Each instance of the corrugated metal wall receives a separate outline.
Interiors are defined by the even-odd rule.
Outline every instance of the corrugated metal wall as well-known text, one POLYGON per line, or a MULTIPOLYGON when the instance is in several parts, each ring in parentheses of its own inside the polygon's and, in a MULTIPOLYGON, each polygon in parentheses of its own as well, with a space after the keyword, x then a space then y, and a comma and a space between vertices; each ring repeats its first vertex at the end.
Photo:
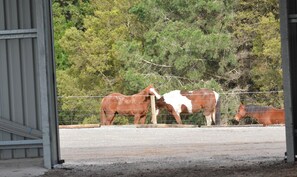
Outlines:
MULTIPOLYGON (((0 82, 0 118, 12 121, 12 122, 20 124, 32 129, 41 130, 41 121, 38 119, 40 112, 38 108, 39 103, 38 94, 39 85, 37 77, 38 72, 37 59, 37 46, 36 13, 35 0, 23 0, 19 1, 15 0, 0 0, 0 30, 4 30, 0 34, 0 82)), ((7 150, 0 150, 0 159, 20 158, 29 157, 38 157, 42 155, 41 148, 21 149, 7 150)), ((0 129, 0 141, 21 140, 31 139, 24 136, 16 135, 0 129)))
POLYGON ((56 101, 53 50, 53 37, 51 17, 51 0, 0 0, 0 160, 5 159, 21 158, 44 157, 44 162, 46 167, 51 168, 52 165, 60 162, 58 128, 56 109, 56 101))

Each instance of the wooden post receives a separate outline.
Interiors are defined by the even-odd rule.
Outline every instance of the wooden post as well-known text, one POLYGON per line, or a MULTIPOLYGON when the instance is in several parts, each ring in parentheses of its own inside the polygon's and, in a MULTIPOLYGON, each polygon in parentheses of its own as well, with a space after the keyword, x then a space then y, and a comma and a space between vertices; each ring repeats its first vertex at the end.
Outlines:
POLYGON ((151 107, 152 117, 151 121, 153 124, 157 124, 156 110, 155 103, 155 96, 153 95, 150 96, 151 102, 151 107))

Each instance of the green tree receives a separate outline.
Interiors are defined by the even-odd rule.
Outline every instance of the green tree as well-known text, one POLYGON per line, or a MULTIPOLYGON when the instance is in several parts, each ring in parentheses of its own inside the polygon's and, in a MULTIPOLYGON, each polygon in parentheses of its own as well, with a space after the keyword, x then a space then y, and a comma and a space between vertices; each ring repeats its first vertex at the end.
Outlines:
POLYGON ((235 6, 235 16, 232 29, 234 30, 234 41, 237 47, 237 57, 240 64, 237 72, 241 76, 237 84, 238 88, 245 91, 254 92, 260 92, 258 91, 267 92, 275 91, 277 92, 269 94, 253 94, 253 97, 249 94, 241 96, 243 101, 246 101, 255 104, 260 104, 278 106, 282 106, 283 99, 283 95, 277 91, 282 91, 282 74, 281 67, 280 44, 280 38, 278 0, 265 0, 261 1, 255 0, 239 0, 235 6))
POLYGON ((54 0, 52 5, 53 11, 54 32, 55 48, 55 53, 57 70, 61 70, 65 69, 69 67, 68 56, 67 52, 61 47, 60 40, 64 35, 66 30, 72 27, 83 30, 83 20, 86 15, 90 15, 93 13, 92 6, 90 6, 90 4, 89 0, 54 0))
MULTIPOLYGON (((256 29, 258 36, 254 39, 253 48, 253 54, 257 57, 257 61, 254 66, 252 70, 252 78, 254 83, 254 87, 262 91, 280 91, 283 89, 282 82, 281 54, 280 39, 280 32, 279 23, 280 25, 279 18, 278 20, 273 13, 269 13, 265 16, 261 17, 259 24, 256 29)), ((283 93, 273 93, 262 98, 259 98, 260 101, 270 105, 276 106, 278 107, 283 106, 283 93)))
MULTIPOLYGON (((60 30, 61 37, 58 41, 58 45, 65 54, 67 61, 67 67, 62 70, 58 71, 58 87, 60 107, 60 117, 64 118, 61 122, 68 123, 73 123, 94 122, 94 117, 98 119, 100 102, 101 98, 93 98, 67 97, 70 96, 91 96, 104 95, 117 90, 118 74, 121 63, 114 57, 112 48, 118 40, 124 40, 132 36, 137 36, 137 31, 133 32, 131 25, 137 19, 128 13, 128 9, 135 1, 130 0, 124 1, 116 1, 108 0, 98 1, 94 0, 92 1, 74 1, 68 4, 69 8, 66 12, 72 14, 78 14, 76 20, 70 20, 69 26, 60 30), (83 3, 88 7, 92 7, 89 13, 81 13, 83 3), (73 2, 78 2, 78 4, 73 4, 73 2)), ((67 16, 60 16, 63 20, 67 21, 67 16)), ((132 92, 139 91, 140 86, 132 92)))
MULTIPOLYGON (((87 7, 92 7, 90 14, 82 13, 74 22, 60 28, 61 37, 58 42, 61 51, 65 53, 66 63, 66 69, 59 73, 58 83, 63 91, 59 91, 59 95, 63 96, 72 95, 105 95, 110 92, 117 91, 126 94, 133 94, 152 83, 163 93, 175 89, 195 89, 203 87, 214 89, 220 92, 228 88, 236 79, 234 72, 237 64, 232 43, 232 37, 228 23, 232 20, 233 0, 218 1, 214 0, 189 1, 175 0, 171 1, 165 0, 134 1, 130 0, 118 1, 106 0, 100 1, 88 1, 87 7), (61 80, 68 80, 62 84, 61 80), (63 89, 69 87, 74 89, 63 89)), ((69 8, 59 19, 66 21, 76 9, 81 9, 79 4, 86 1, 70 1, 65 5, 69 8), (80 2, 74 7, 70 5, 76 2, 80 2)), ((80 105, 64 106, 64 110, 76 110, 83 109, 80 105)), ((65 3, 59 2, 59 7, 64 7, 65 3)), ((68 101, 62 98, 62 104, 68 101)), ((57 9, 64 12, 63 8, 57 9)))
MULTIPOLYGON (((53 9, 53 14, 55 49, 55 59, 56 63, 57 73, 58 94, 59 96, 58 101, 58 105, 60 124, 74 124, 81 123, 84 119, 84 115, 91 114, 86 112, 95 106, 95 102, 94 104, 93 101, 73 98, 65 98, 65 96, 74 95, 84 95, 85 92, 77 87, 76 88, 77 78, 72 76, 68 74, 69 70, 70 64, 68 60, 68 52, 62 48, 61 40, 65 34, 65 31, 72 27, 82 30, 84 30, 83 25, 83 20, 86 15, 92 15, 93 13, 92 7, 89 0, 54 0, 52 5, 53 9), (84 106, 88 104, 88 107, 84 106)), ((97 107, 99 103, 96 103, 97 107)))
POLYGON ((114 91, 117 80, 118 71, 121 64, 113 54, 112 47, 118 41, 125 40, 131 36, 130 24, 133 23, 133 19, 132 15, 128 13, 128 9, 131 5, 133 0, 119 1, 103 0, 105 1, 91 1, 91 4, 94 10, 94 15, 85 16, 83 23, 83 30, 73 27, 66 30, 65 34, 60 41, 61 46, 67 52, 70 65, 69 74, 78 79, 77 87, 86 91, 90 95, 105 94, 111 91, 114 91))
POLYGON ((232 72, 236 66, 236 61, 232 44, 232 37, 227 25, 232 18, 232 0, 223 1, 207 0, 196 1, 170 0, 151 0, 147 1, 142 1, 129 10, 136 15, 139 21, 143 24, 145 29, 141 39, 134 38, 130 41, 124 41, 120 43, 114 48, 117 58, 126 63, 121 69, 123 80, 131 85, 136 85, 140 80, 147 80, 156 83, 163 90, 167 90, 179 88, 194 89, 208 80, 213 79, 224 88, 227 88, 229 83, 235 80, 232 72))

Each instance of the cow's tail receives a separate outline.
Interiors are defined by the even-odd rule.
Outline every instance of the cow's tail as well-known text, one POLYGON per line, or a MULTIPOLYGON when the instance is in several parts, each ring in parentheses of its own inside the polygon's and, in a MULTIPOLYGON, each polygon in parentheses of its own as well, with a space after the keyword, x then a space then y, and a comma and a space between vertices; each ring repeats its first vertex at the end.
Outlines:
POLYGON ((214 91, 215 96, 216 100, 215 113, 215 123, 216 125, 220 125, 221 123, 221 119, 220 104, 220 95, 218 93, 214 91))
POLYGON ((102 125, 106 125, 106 115, 103 107, 104 107, 103 103, 104 101, 104 97, 101 102, 100 115, 100 124, 102 125))

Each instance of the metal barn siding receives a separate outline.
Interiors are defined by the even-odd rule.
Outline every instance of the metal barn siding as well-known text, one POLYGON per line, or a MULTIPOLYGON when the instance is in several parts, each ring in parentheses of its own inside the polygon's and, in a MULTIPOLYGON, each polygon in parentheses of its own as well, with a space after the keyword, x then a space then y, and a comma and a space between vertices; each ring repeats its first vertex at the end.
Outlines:
POLYGON ((286 135, 287 157, 287 162, 296 162, 297 144, 297 75, 296 71, 297 65, 297 35, 296 37, 297 29, 297 2, 294 0, 280 0, 280 9, 281 31, 282 54, 283 76, 284 80, 283 80, 285 100, 286 125, 286 135))
POLYGON ((55 79, 54 72, 53 47, 51 13, 51 1, 47 0, 0 0, 0 160, 7 159, 23 158, 42 157, 44 160, 44 166, 50 168, 55 164, 60 163, 58 127, 56 109, 55 79))

